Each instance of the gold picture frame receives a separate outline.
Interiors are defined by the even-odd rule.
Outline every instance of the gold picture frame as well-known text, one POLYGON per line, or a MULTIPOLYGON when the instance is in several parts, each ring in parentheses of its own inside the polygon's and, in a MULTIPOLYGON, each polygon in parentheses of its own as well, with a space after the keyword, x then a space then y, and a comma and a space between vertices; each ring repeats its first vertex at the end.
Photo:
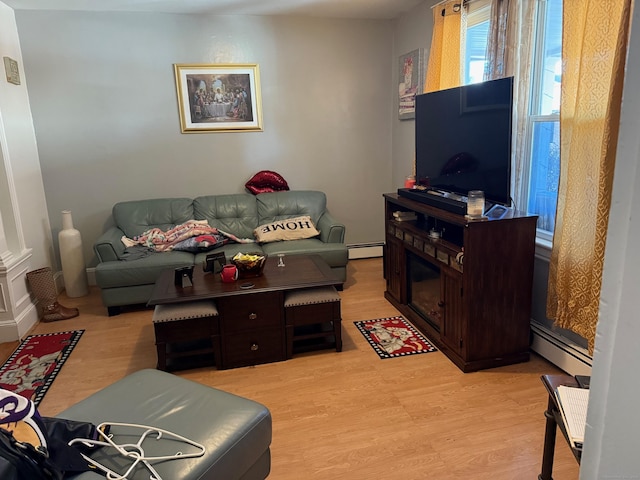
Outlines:
POLYGON ((174 69, 181 128, 182 133, 262 131, 262 116, 259 69, 257 64, 174 64, 174 69))

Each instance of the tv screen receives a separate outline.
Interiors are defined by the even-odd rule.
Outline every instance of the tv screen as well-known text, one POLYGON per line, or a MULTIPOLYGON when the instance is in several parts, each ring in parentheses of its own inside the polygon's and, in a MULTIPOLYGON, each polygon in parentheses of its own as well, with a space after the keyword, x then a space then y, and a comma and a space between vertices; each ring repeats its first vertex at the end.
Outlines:
POLYGON ((510 185, 512 105, 513 101, 513 77, 501 79, 418 95, 416 97, 415 125, 416 129, 416 183, 429 188, 465 196, 471 190, 482 190, 489 202, 509 205, 511 200, 510 185))

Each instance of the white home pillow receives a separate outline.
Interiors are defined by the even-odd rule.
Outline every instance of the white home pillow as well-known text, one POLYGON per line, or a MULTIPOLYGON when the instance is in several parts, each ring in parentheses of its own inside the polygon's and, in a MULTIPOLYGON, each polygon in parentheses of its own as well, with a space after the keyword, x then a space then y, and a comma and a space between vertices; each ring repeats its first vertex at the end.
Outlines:
POLYGON ((291 240, 311 238, 320 234, 311 220, 310 216, 302 216, 298 217, 285 219, 262 225, 256 228, 253 233, 256 239, 259 243, 263 243, 286 240, 291 240))

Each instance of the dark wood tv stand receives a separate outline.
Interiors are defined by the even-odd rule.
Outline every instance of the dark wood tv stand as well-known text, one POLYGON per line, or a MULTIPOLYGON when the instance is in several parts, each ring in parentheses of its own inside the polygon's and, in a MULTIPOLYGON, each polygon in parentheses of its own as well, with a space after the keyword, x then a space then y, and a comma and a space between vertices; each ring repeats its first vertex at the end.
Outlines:
POLYGON ((447 211, 390 193, 385 195, 385 226, 384 271, 386 282, 385 298, 442 350, 463 372, 468 372, 528 361, 529 353, 533 271, 537 217, 510 209, 499 219, 469 220, 465 216, 447 211), (393 212, 413 212, 416 220, 398 220, 393 212), (434 238, 429 233, 434 229, 442 234, 440 238, 434 238))

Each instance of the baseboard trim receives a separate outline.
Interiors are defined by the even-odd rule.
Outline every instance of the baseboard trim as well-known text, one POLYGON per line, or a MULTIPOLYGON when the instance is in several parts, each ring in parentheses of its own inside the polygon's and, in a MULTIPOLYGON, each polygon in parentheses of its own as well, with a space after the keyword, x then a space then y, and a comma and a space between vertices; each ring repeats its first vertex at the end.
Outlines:
POLYGON ((531 349, 570 375, 591 375, 592 359, 583 349, 572 344, 563 337, 539 324, 532 322, 531 327, 533 338, 531 349))
POLYGON ((96 286, 96 274, 95 276, 96 268, 94 267, 90 267, 86 269, 88 284, 88 285, 92 286, 96 286))
POLYGON ((37 308, 33 303, 20 313, 20 314, 16 319, 8 322, 0 322, 0 343, 10 342, 12 341, 21 340, 39 321, 37 308))
POLYGON ((368 258, 383 257, 383 243, 376 243, 374 244, 351 244, 347 246, 349 254, 349 260, 368 258))

